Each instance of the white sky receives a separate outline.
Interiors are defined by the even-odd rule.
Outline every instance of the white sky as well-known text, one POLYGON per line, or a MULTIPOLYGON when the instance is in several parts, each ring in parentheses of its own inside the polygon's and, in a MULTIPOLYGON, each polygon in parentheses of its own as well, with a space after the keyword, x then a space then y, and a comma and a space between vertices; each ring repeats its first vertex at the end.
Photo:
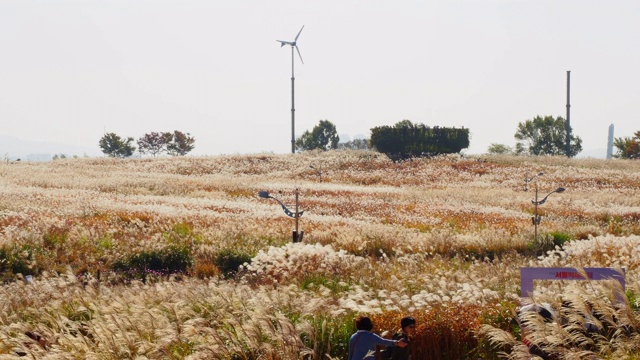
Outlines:
POLYGON ((492 142, 513 145, 517 124, 538 115, 566 116, 566 70, 571 70, 571 121, 575 134, 583 138, 583 149, 605 149, 609 124, 615 124, 615 137, 630 136, 640 128, 640 1, 562 0, 387 1, 373 0, 272 1, 256 0, 138 0, 66 1, 0 0, 0 134, 26 139, 95 147, 105 131, 137 139, 147 132, 180 130, 196 137, 195 154, 225 154, 267 152, 290 153, 291 119, 291 47, 280 47, 276 40, 292 40, 302 25, 306 25, 297 42, 305 64, 296 57, 296 134, 312 129, 322 118, 332 121, 340 134, 369 136, 371 127, 394 124, 403 119, 432 126, 463 126, 471 130, 471 145, 466 153, 483 153, 492 142))

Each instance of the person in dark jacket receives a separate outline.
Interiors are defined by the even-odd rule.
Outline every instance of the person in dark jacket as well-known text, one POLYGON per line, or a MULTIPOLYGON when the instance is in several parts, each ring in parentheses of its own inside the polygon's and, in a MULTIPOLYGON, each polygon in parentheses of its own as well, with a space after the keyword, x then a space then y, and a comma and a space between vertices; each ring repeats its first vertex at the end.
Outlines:
POLYGON ((401 340, 408 345, 402 347, 394 346, 386 348, 383 352, 382 358, 386 360, 407 360, 411 359, 410 344, 410 339, 415 333, 416 321, 413 317, 409 316, 401 319, 401 329, 393 335, 392 339, 400 341, 401 340))

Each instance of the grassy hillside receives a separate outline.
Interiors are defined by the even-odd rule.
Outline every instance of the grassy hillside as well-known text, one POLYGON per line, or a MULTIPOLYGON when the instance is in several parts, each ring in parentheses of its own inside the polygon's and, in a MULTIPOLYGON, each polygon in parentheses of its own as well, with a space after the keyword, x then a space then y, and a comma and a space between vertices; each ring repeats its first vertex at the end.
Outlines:
MULTIPOLYGON (((520 266, 625 267, 630 310, 636 306, 640 236, 640 162, 558 158, 502 157, 465 158, 454 156, 395 163, 373 152, 331 152, 286 155, 273 154, 126 160, 102 159, 67 159, 44 163, 0 163, 0 271, 5 283, 0 290, 0 353, 25 352, 37 357, 74 354, 79 358, 176 358, 267 359, 344 357, 353 317, 359 314, 372 315, 379 331, 394 331, 399 317, 410 313, 418 319, 420 331, 413 347, 450 359, 497 355, 487 342, 504 328, 515 340, 501 342, 502 349, 516 353, 518 334, 508 321, 519 300, 520 266), (274 200, 258 198, 257 191, 268 191, 292 209, 298 188, 304 243, 291 244, 292 221, 274 200), (537 210, 542 217, 536 240, 531 219, 536 185, 540 199, 560 186, 565 192, 552 195, 537 210), (478 331, 484 323, 493 326, 483 338, 478 331), (529 184, 525 192, 525 178, 544 172, 529 184), (441 349, 441 335, 448 338, 449 349, 441 349), (31 274, 29 284, 21 278, 31 274)), ((560 302, 560 293, 607 299, 614 298, 608 287, 579 287, 576 282, 537 283, 536 297, 560 302)), ((612 345, 605 355, 617 358, 633 352, 612 345)))

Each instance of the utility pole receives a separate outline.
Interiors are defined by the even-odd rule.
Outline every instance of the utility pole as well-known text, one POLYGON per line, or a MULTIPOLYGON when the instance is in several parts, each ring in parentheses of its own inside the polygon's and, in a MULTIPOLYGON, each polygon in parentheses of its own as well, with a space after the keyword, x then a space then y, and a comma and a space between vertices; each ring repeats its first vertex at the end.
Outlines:
POLYGON ((567 93, 566 116, 566 156, 569 157, 571 153, 570 148, 570 137, 571 135, 570 116, 570 73, 572 71, 567 71, 567 93))

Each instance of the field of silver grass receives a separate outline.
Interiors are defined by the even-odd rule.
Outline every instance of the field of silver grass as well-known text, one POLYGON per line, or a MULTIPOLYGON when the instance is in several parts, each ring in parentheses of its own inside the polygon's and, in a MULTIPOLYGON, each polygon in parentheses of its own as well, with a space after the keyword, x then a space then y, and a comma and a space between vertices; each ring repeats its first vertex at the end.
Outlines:
MULTIPOLYGON (((640 244, 640 163, 636 161, 514 157, 469 158, 450 156, 393 163, 381 154, 369 152, 316 152, 296 155, 251 155, 125 160, 103 159, 67 159, 44 163, 0 163, 0 266, 5 284, 0 289, 0 354, 23 354, 37 358, 120 359, 125 358, 316 359, 343 356, 355 314, 419 314, 444 303, 464 311, 465 306, 503 307, 509 312, 519 301, 519 267, 526 266, 616 267, 625 269, 629 302, 621 309, 612 307, 613 289, 586 284, 541 283, 534 297, 553 301, 558 293, 596 295, 608 311, 618 311, 616 326, 625 329, 638 322, 635 314, 640 244), (186 248, 189 259, 187 271, 143 274, 133 278, 120 275, 115 265, 134 254, 159 252, 172 247, 186 248), (258 191, 267 190, 293 208, 295 188, 299 189, 305 243, 291 244, 292 223, 275 202, 257 197, 258 191), (541 197, 560 186, 567 188, 540 207, 539 240, 533 241, 533 182, 525 193, 524 179, 542 171, 545 175, 535 178, 541 197), (220 254, 232 254, 247 261, 237 269, 223 268, 220 254)), ((587 351, 615 359, 633 354, 633 334, 604 344, 570 348, 565 355, 587 351)), ((512 357, 519 352, 518 338, 497 324, 487 323, 481 332, 512 357)))

